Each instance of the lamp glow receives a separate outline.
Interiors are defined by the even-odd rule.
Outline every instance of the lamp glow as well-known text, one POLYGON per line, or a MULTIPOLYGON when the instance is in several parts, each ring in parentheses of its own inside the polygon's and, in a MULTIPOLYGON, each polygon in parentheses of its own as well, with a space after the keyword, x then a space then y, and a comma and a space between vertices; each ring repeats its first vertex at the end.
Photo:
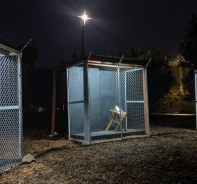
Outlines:
POLYGON ((86 13, 86 10, 85 10, 83 15, 81 16, 77 16, 80 18, 84 21, 84 26, 85 24, 85 23, 88 19, 92 19, 89 17, 88 16, 86 13))

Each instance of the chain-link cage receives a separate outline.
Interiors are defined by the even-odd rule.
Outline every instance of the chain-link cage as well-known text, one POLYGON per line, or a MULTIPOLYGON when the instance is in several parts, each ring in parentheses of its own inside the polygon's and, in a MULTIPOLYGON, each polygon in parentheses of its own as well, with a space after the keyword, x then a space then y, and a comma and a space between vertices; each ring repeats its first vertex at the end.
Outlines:
POLYGON ((104 66, 99 66, 89 65, 88 71, 89 73, 89 94, 90 102, 89 100, 90 110, 90 135, 92 141, 96 140, 114 138, 120 138, 136 134, 145 134, 144 125, 144 106, 143 83, 143 68, 134 69, 136 68, 118 66, 120 67, 104 66), (121 109, 121 111, 118 110, 121 109))
POLYGON ((134 67, 123 65, 106 65, 89 63, 87 67, 87 89, 84 88, 86 81, 84 78, 85 65, 80 65, 69 68, 68 71, 69 111, 68 115, 70 124, 70 137, 78 141, 88 141, 107 140, 113 138, 121 138, 133 135, 145 135, 146 108, 145 99, 146 95, 145 92, 144 69, 143 67, 134 67), (85 93, 87 93, 88 100, 85 99, 85 93), (89 108, 85 108, 87 104, 89 108))
POLYGON ((20 95, 21 83, 20 64, 20 60, 18 55, 12 54, 11 56, 7 56, 0 54, 0 173, 11 168, 12 167, 21 163, 22 159, 21 142, 22 135, 21 124, 22 119, 21 116, 21 100, 20 95))
POLYGON ((68 104, 69 126, 69 138, 72 139, 77 139, 83 141, 84 139, 84 113, 85 115, 84 106, 84 85, 83 74, 84 74, 83 70, 83 66, 81 63, 80 65, 74 66, 68 69, 67 71, 68 79, 67 84, 68 82, 68 104))

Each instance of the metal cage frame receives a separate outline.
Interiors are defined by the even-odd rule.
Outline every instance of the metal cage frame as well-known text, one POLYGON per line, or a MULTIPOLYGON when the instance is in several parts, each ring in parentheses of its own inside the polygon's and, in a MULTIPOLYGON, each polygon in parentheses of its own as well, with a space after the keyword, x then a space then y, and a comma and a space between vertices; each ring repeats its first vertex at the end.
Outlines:
MULTIPOLYGON (((85 144, 90 144, 99 141, 107 141, 115 138, 122 139, 126 137, 134 135, 145 136, 150 136, 149 118, 148 101, 147 76, 147 69, 148 61, 141 60, 130 58, 124 58, 108 56, 102 56, 98 55, 90 54, 71 61, 70 62, 62 63, 53 69, 53 96, 52 115, 51 132, 51 136, 55 135, 56 97, 56 74, 58 70, 66 70, 67 76, 67 96, 68 118, 68 139, 85 144), (133 113, 137 114, 140 107, 143 121, 143 130, 137 131, 137 132, 129 130, 125 133, 122 121, 118 127, 120 131, 106 131, 106 125, 102 126, 103 131, 99 133, 93 131, 96 130, 96 126, 93 126, 92 119, 94 115, 94 122, 97 117, 104 117, 106 116, 101 114, 97 116, 92 109, 97 106, 92 103, 92 91, 90 90, 92 74, 95 75, 95 67, 101 72, 100 77, 107 70, 109 70, 107 75, 111 75, 109 73, 115 73, 116 76, 120 76, 121 80, 126 80, 127 72, 132 71, 140 72, 141 84, 140 82, 142 92, 140 94, 142 100, 128 99, 128 103, 139 103, 139 108, 134 109, 133 113), (76 122, 78 123, 76 128, 83 131, 72 132, 76 122), (74 98, 69 95, 73 93, 74 90, 75 92, 74 98), (79 115, 79 119, 74 119, 72 118, 79 115), (73 77, 69 77, 69 75, 73 75, 73 77), (74 69, 72 72, 72 68, 74 69), (74 73, 77 72, 78 74, 74 73)), ((113 108, 112 104, 105 112, 108 116, 104 123, 109 122, 110 115, 109 108, 113 108)), ((124 93, 124 97, 128 93, 126 92, 125 82, 123 91, 120 96, 124 93)), ((130 121, 128 116, 124 119, 124 123, 128 124, 130 121)), ((121 108, 121 100, 117 100, 116 104, 121 108)), ((96 84, 95 87, 91 89, 97 90, 96 84)), ((126 106, 122 108, 124 113, 126 106)), ((119 87, 118 79, 116 82, 119 87)), ((117 87, 116 89, 117 93, 119 93, 117 87)), ((133 108, 132 105, 128 108, 133 108)), ((131 111, 127 114, 130 115, 131 111)), ((93 93, 97 93, 95 90, 93 93)), ((95 79, 95 76, 92 77, 95 79)), ((129 75, 130 77, 133 75, 129 75)), ((121 116, 121 110, 120 113, 121 116)))
POLYGON ((196 113, 196 130, 197 128, 197 69, 194 70, 194 74, 195 88, 195 101, 196 105, 195 103, 196 113))
POLYGON ((21 52, 11 48, 3 44, 0 44, 0 103, 0 160, 0 173, 10 169, 16 165, 22 164, 22 133, 23 135, 22 128, 22 80, 21 57, 21 52))

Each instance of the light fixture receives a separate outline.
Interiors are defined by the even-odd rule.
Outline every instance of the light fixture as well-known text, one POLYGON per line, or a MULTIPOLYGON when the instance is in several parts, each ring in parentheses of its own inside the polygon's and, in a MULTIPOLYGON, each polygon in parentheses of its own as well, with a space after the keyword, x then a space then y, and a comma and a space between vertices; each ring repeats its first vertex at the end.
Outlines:
POLYGON ((86 9, 83 14, 81 15, 83 16, 79 16, 77 17, 81 18, 84 23, 82 27, 82 36, 81 49, 81 55, 83 56, 85 54, 84 47, 84 36, 85 22, 89 19, 92 19, 90 18, 89 18, 87 14, 86 13, 86 9))
POLYGON ((84 25, 85 27, 85 23, 88 19, 92 19, 89 17, 88 16, 86 13, 86 10, 85 10, 83 15, 81 16, 77 16, 80 18, 84 21, 84 25))

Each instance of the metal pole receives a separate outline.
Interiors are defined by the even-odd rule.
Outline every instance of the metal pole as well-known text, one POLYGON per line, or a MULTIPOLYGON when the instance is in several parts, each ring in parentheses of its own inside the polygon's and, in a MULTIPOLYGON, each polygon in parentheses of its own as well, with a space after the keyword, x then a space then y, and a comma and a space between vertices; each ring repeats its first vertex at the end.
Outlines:
POLYGON ((31 38, 22 48, 20 51, 22 53, 25 48, 29 45, 32 40, 31 38))
POLYGON ((195 99, 196 113, 196 130, 197 128, 197 70, 194 70, 195 76, 195 99))
POLYGON ((121 140, 122 138, 122 124, 121 119, 122 115, 121 106, 121 96, 120 89, 121 91, 120 80, 120 65, 124 57, 124 54, 123 54, 118 64, 118 86, 119 100, 120 115, 120 122, 121 136, 121 140))
POLYGON ((56 70, 53 70, 53 90, 52 105, 52 116, 51 131, 51 135, 54 135, 55 131, 55 121, 56 113, 55 115, 56 111, 56 70))
POLYGON ((148 97, 148 88, 147 73, 147 68, 149 64, 151 61, 151 60, 150 58, 147 64, 143 70, 144 74, 144 78, 143 82, 145 87, 144 91, 145 95, 145 100, 144 98, 145 106, 145 114, 146 112, 145 117, 146 119, 145 124, 146 122, 145 127, 145 131, 147 136, 150 136, 150 131, 149 116, 149 112, 148 97))
POLYGON ((86 15, 86 10, 85 10, 83 15, 81 16, 77 16, 83 20, 82 33, 82 49, 81 54, 83 57, 85 53, 84 48, 84 36, 85 22, 89 19, 92 19, 90 18, 89 18, 87 14, 86 15))
POLYGON ((19 153, 22 159, 23 155, 23 151, 22 153, 23 147, 23 116, 22 101, 22 65, 21 58, 22 60, 21 56, 20 58, 21 54, 18 54, 18 75, 19 81, 18 79, 19 83, 19 135, 20 133, 19 137, 20 135, 19 141, 20 149, 20 153, 19 153))
POLYGON ((84 48, 84 33, 85 25, 83 23, 82 28, 82 38, 81 49, 81 53, 83 57, 85 53, 84 48))
POLYGON ((70 88, 69 81, 69 70, 70 69, 66 68, 66 73, 67 85, 66 83, 67 87, 67 114, 68 120, 67 118, 68 122, 68 137, 70 141, 71 137, 71 133, 69 132, 71 132, 70 117, 70 104, 69 106, 70 99, 70 95, 69 94, 70 90, 69 86, 70 88))
POLYGON ((85 144, 89 145, 90 143, 90 109, 89 105, 90 107, 89 98, 89 83, 88 74, 89 76, 88 71, 88 61, 90 57, 91 53, 91 51, 87 59, 88 60, 84 60, 83 69, 84 69, 83 73, 84 81, 84 112, 85 110, 84 119, 84 140, 83 144, 85 144))

